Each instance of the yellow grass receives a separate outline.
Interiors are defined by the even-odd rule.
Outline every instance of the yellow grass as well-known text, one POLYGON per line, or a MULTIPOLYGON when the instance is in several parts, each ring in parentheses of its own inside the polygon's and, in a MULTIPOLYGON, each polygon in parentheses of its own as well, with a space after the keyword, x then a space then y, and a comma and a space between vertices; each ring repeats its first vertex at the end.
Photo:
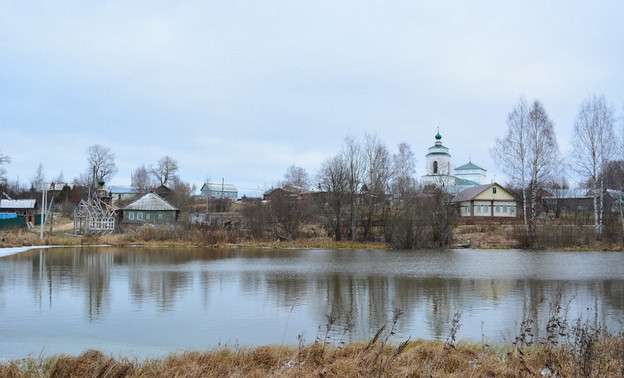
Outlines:
POLYGON ((586 365, 579 364, 579 355, 565 346, 543 346, 517 349, 510 345, 493 348, 482 344, 460 343, 456 345, 434 341, 417 340, 402 345, 354 343, 340 347, 328 346, 318 343, 297 347, 265 346, 250 348, 219 348, 203 352, 189 351, 154 359, 114 358, 92 349, 78 356, 61 355, 50 357, 33 357, 0 363, 0 377, 204 377, 208 376, 267 377, 295 377, 398 376, 471 377, 494 376, 508 377, 523 376, 546 376, 569 377, 575 376, 610 377, 621 377, 624 372, 624 337, 608 337, 595 346, 595 354, 586 365))

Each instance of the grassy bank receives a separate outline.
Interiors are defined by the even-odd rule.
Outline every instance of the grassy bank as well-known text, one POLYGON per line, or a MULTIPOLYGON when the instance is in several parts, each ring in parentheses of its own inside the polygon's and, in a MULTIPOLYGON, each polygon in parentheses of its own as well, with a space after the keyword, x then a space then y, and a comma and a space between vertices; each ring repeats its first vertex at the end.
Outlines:
MULTIPOLYGON (((381 242, 337 241, 329 237, 316 236, 291 240, 257 239, 249 237, 238 231, 231 231, 186 225, 185 227, 145 226, 126 230, 122 233, 102 236, 74 236, 67 233, 73 232, 73 225, 67 220, 51 233, 46 229, 42 240, 38 228, 30 230, 22 229, 7 231, 0 231, 0 248, 47 245, 102 245, 125 246, 134 245, 157 246, 204 246, 221 247, 226 246, 311 249, 309 248, 332 249, 351 248, 349 249, 392 249, 389 244, 381 242)), ((455 241, 448 248, 455 248, 455 243, 471 241, 472 248, 495 249, 521 248, 518 241, 518 229, 508 225, 484 224, 480 225, 457 225, 453 232, 455 241)), ((593 229, 589 226, 583 229, 565 228, 558 227, 552 234, 565 230, 566 234, 556 236, 565 242, 553 240, 534 246, 538 249, 551 249, 577 251, 588 250, 622 251, 622 244, 613 242, 592 240, 593 229)))
POLYGON ((386 344, 381 341, 334 346, 319 342, 305 346, 293 347, 267 346, 252 348, 221 348, 203 352, 190 351, 161 358, 141 360, 124 358, 113 358, 98 351, 90 350, 78 356, 61 355, 52 357, 28 358, 0 363, 0 376, 5 377, 166 377, 243 376, 247 377, 378 376, 552 376, 563 377, 582 376, 597 377, 601 376, 620 377, 624 375, 624 337, 607 336, 581 345, 553 345, 521 346, 516 345, 492 346, 484 344, 458 343, 416 340, 395 345, 386 344))

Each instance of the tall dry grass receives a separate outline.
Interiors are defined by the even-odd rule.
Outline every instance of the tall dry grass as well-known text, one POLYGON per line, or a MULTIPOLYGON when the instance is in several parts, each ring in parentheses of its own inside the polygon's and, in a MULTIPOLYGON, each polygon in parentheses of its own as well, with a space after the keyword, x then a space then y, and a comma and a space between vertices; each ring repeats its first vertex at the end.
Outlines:
POLYGON ((368 343, 331 343, 329 335, 334 323, 329 315, 325 333, 320 334, 312 344, 304 345, 301 336, 299 346, 263 346, 252 348, 219 347, 205 352, 189 351, 160 358, 142 360, 125 358, 115 358, 94 350, 89 350, 78 356, 28 357, 23 359, 0 363, 0 377, 223 377, 227 376, 248 377, 299 377, 412 376, 453 377, 480 376, 624 377, 624 332, 614 334, 601 327, 579 319, 568 323, 558 297, 550 306, 550 318, 545 327, 546 335, 541 341, 533 337, 533 321, 526 319, 512 343, 501 345, 491 345, 484 343, 456 342, 456 334, 460 327, 460 314, 454 314, 447 341, 407 340, 401 343, 390 343, 401 312, 396 310, 392 323, 378 331, 368 343))
POLYGON ((309 377, 328 376, 337 377, 360 376, 440 376, 450 377, 482 376, 619 377, 624 376, 624 366, 622 352, 624 348, 624 338, 612 336, 595 340, 591 347, 593 351, 588 358, 585 352, 562 346, 552 346, 542 345, 530 347, 506 346, 495 348, 479 344, 416 340, 397 344, 385 344, 381 342, 348 344, 340 347, 315 343, 301 347, 266 346, 251 348, 221 348, 203 352, 189 351, 161 358, 142 360, 112 357, 97 351, 89 350, 78 356, 63 355, 44 358, 30 358, 0 363, 0 376, 5 377, 212 377, 220 376, 272 377, 309 377))

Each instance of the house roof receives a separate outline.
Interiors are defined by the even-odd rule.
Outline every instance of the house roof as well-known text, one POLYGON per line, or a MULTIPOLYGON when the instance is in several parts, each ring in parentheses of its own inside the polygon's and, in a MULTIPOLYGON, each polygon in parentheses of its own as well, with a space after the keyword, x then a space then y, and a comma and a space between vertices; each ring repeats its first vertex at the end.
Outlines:
POLYGON ((179 210, 164 199, 155 193, 151 192, 144 195, 135 201, 131 203, 127 206, 122 209, 125 210, 140 210, 163 211, 177 211, 179 210))
POLYGON ((454 169, 457 171, 458 170, 472 170, 477 169, 484 170, 486 170, 476 165, 470 161, 470 162, 454 169))
POLYGON ((0 209, 34 209, 36 205, 36 199, 28 199, 14 200, 2 199, 0 202, 0 209))
POLYGON ((113 193, 138 193, 138 189, 134 187, 130 186, 111 186, 110 188, 110 192, 113 193))
POLYGON ((472 187, 467 188, 460 192, 453 198, 452 202, 460 202, 467 201, 471 200, 488 189, 494 186, 498 186, 504 190, 499 184, 495 183, 487 184, 478 186, 472 187))
POLYGON ((234 184, 209 183, 204 183, 200 191, 208 190, 222 192, 220 191, 229 192, 236 192, 238 191, 234 184))
POLYGON ((455 185, 458 186, 466 186, 475 187, 479 185, 479 184, 471 180, 469 180, 458 177, 455 176, 455 185))

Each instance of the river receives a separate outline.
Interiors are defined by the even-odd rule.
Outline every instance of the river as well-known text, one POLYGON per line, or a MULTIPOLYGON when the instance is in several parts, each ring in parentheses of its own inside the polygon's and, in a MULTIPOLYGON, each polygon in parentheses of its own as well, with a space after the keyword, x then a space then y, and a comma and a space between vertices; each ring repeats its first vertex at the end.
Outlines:
POLYGON ((521 321, 527 317, 535 320, 536 338, 542 337, 551 304, 558 300, 562 307, 561 316, 607 326, 612 331, 622 330, 624 315, 624 252, 573 252, 506 250, 420 250, 416 251, 256 249, 71 247, 65 248, 35 249, 0 257, 0 359, 66 353, 77 354, 86 349, 95 348, 115 355, 149 357, 187 349, 205 349, 217 346, 244 346, 309 343, 318 339, 335 343, 368 340, 384 325, 391 326, 395 314, 400 312, 391 341, 420 338, 445 340, 449 336, 453 314, 460 315, 458 338, 492 342, 513 342, 521 321))

